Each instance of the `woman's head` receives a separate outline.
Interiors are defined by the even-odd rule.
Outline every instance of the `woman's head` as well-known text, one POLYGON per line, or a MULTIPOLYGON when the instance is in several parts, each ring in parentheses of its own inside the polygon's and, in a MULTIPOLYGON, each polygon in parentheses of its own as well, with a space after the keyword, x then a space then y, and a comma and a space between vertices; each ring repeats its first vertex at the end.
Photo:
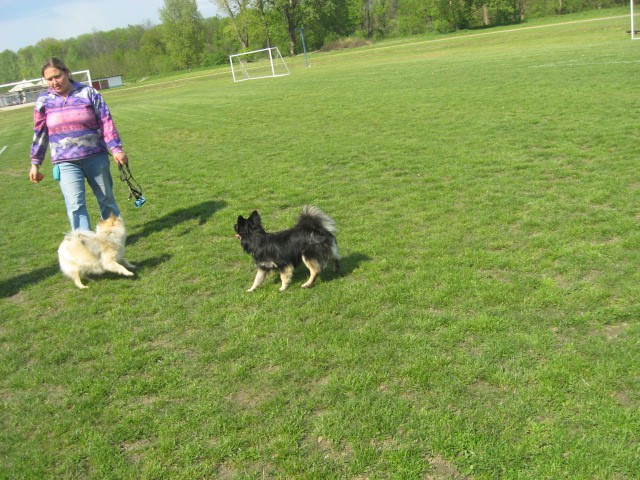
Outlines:
POLYGON ((67 68, 63 61, 54 57, 48 59, 44 64, 41 71, 43 78, 48 82, 49 87, 61 95, 67 95, 71 89, 71 72, 69 68, 67 68))

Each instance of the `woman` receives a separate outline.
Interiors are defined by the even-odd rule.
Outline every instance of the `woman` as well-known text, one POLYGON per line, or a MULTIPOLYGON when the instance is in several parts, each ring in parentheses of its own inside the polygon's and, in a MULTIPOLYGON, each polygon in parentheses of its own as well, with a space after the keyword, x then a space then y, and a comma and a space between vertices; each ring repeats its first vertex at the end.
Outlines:
POLYGON ((36 184, 43 180, 43 176, 39 171, 47 149, 51 146, 51 159, 54 166, 54 177, 58 177, 55 170, 59 169, 59 180, 72 230, 80 229, 91 230, 85 195, 85 177, 98 202, 102 219, 106 219, 113 213, 117 218, 120 214, 113 192, 113 185, 108 154, 109 148, 118 164, 128 164, 128 158, 122 148, 122 143, 108 108, 101 95, 93 88, 74 81, 71 77, 71 72, 62 61, 56 58, 50 58, 45 63, 41 72, 50 89, 38 97, 34 110, 34 136, 31 148, 31 161, 30 180, 36 184))

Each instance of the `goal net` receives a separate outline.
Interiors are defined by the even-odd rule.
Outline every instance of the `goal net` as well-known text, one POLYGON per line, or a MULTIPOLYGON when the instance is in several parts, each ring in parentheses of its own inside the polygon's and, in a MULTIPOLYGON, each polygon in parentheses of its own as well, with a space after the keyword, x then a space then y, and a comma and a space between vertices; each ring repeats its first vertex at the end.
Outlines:
POLYGON ((231 55, 229 57, 234 82, 261 78, 282 76, 291 74, 277 46, 263 49, 231 55))
POLYGON ((72 72, 71 77, 77 82, 90 86, 92 86, 92 81, 91 77, 90 72, 89 70, 86 70, 82 71, 72 72))

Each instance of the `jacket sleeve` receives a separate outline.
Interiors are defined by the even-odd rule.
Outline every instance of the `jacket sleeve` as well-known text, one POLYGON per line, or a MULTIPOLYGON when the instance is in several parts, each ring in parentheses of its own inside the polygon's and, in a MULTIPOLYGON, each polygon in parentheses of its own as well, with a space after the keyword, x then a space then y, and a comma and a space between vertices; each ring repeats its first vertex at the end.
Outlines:
POLYGON ((46 120, 46 115, 44 103, 40 101, 37 101, 34 108, 34 132, 33 139, 30 151, 31 162, 32 164, 41 165, 44 160, 46 151, 49 145, 49 135, 46 120))
POLYGON ((108 107, 100 93, 95 91, 92 101, 95 114, 103 134, 103 139, 112 153, 122 152, 122 142, 108 107))

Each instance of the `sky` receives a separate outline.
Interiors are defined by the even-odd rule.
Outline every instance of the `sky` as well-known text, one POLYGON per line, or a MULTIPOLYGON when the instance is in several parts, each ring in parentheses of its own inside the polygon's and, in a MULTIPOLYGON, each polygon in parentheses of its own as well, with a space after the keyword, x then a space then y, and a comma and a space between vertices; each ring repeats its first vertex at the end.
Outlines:
MULTIPOLYGON (((61 40, 77 37, 82 34, 97 31, 106 31, 131 25, 140 25, 149 21, 155 25, 160 23, 159 11, 164 5, 164 0, 0 0, 0 52, 8 49, 16 52, 21 48, 36 44, 39 40, 50 37, 61 40)), ((208 18, 219 13, 210 0, 197 0, 198 8, 203 17, 208 18)))

